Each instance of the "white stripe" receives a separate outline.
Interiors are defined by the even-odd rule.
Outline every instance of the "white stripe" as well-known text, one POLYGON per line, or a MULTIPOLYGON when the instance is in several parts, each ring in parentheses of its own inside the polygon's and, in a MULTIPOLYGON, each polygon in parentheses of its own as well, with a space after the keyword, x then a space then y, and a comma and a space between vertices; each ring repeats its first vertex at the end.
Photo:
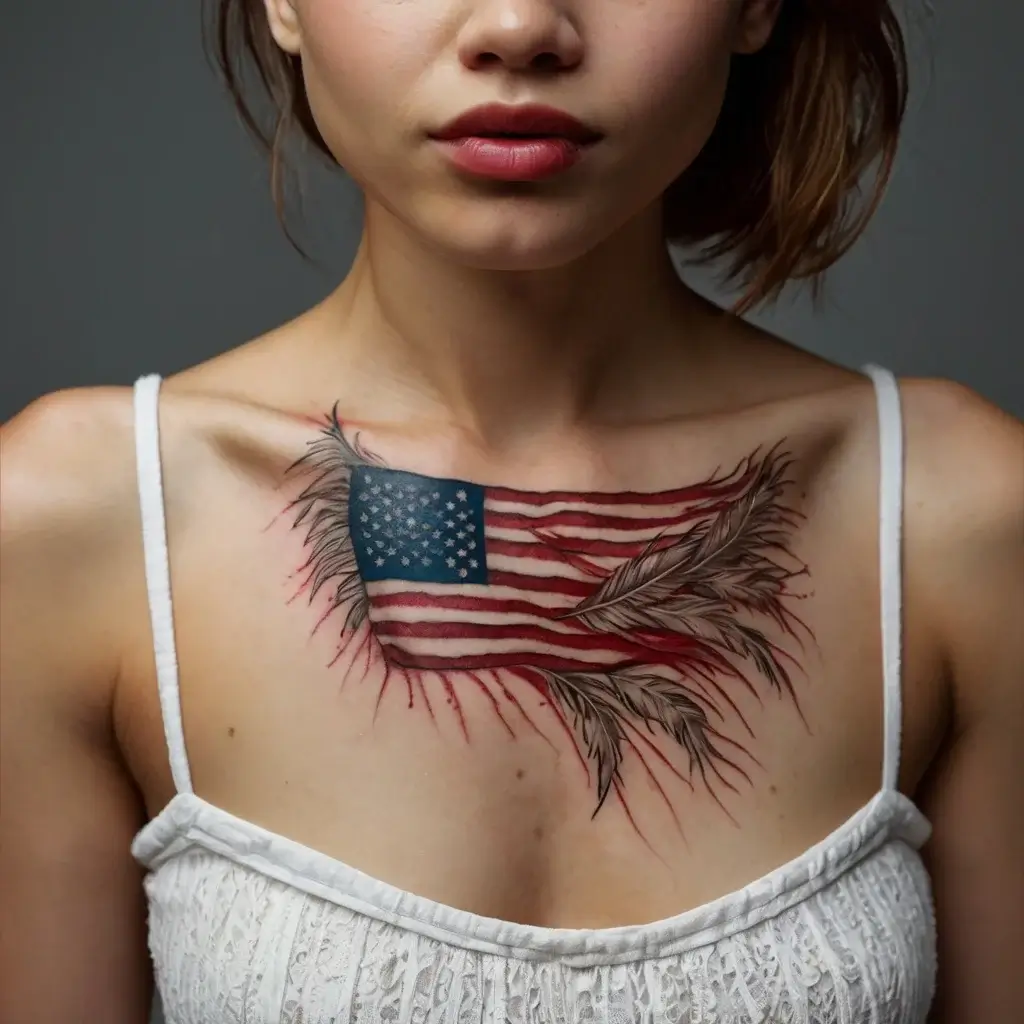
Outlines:
POLYGON ((487 496, 484 502, 484 511, 534 518, 542 518, 564 511, 623 518, 636 518, 640 520, 653 517, 663 518, 683 515, 704 505, 710 506, 715 503, 709 499, 684 501, 668 504, 646 504, 642 503, 616 504, 592 504, 588 502, 557 500, 541 506, 507 500, 500 500, 487 496))
POLYGON ((467 623, 470 629, 474 624, 499 625, 535 625, 551 631, 574 635, 583 635, 579 627, 539 615, 501 611, 469 611, 430 607, 411 606, 390 606, 385 609, 371 609, 370 616, 374 623, 383 625, 388 622, 419 623, 467 623))
MULTIPOLYGON (((455 596, 499 602, 504 601, 524 601, 539 607, 558 610, 573 606, 579 600, 573 596, 541 591, 523 590, 514 587, 479 584, 463 584, 459 585, 426 583, 393 579, 369 582, 366 586, 371 599, 398 594, 414 595, 418 598, 455 596)), ((385 616, 390 609, 381 608, 380 613, 385 616)))
POLYGON ((488 524, 485 541, 498 540, 538 545, 546 543, 550 540, 556 547, 559 541, 588 540, 606 541, 619 544, 641 543, 659 536, 679 536, 689 531, 694 523, 687 522, 668 527, 658 526, 626 531, 620 531, 594 527, 556 527, 548 531, 543 531, 538 535, 525 528, 499 527, 488 524))
MULTIPOLYGON (((589 576, 570 564, 556 561, 492 553, 487 556, 487 566, 490 571, 503 571, 536 578, 556 577, 589 582, 596 586, 600 584, 603 578, 589 576)), ((622 557, 602 556, 580 556, 601 569, 612 570, 623 562, 622 557)))

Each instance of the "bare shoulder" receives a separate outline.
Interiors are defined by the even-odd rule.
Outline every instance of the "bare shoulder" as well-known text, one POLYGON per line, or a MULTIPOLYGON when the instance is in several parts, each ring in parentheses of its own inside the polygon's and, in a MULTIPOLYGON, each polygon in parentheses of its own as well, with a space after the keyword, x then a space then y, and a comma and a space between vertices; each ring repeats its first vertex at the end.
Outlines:
POLYGON ((110 526, 107 516, 134 485, 133 416, 131 391, 124 388, 113 387, 65 390, 51 393, 34 401, 1 428, 0 436, 5 482, 0 506, 4 538, 11 543, 26 539, 51 526, 62 530, 110 526))
POLYGON ((907 443, 905 526, 909 585, 915 588, 915 597, 928 607, 950 676, 956 686, 959 713, 972 717, 998 705, 992 689, 1011 685, 1024 661, 1019 625, 1024 612, 1024 423, 985 400, 970 388, 944 380, 920 379, 902 383, 907 443))
POLYGON ((108 643, 110 629, 94 629, 99 597, 133 552, 128 542, 138 531, 131 393, 127 388, 66 390, 37 399, 0 430, 4 485, 0 497, 0 550, 3 563, 4 618, 24 636, 52 634, 47 645, 56 657, 63 642, 73 646, 76 657, 113 661, 117 656, 108 643), (55 629, 55 613, 59 613, 62 630, 55 629))
POLYGON ((907 503, 906 514, 908 599, 927 607, 945 675, 951 684, 952 712, 946 736, 917 798, 934 827, 925 855, 932 881, 938 925, 940 971, 933 1018, 938 1021, 1010 1020, 1020 1005, 1015 969, 1024 953, 1018 908, 1024 900, 1024 876, 1019 870, 1024 851, 1024 829, 1018 810, 1024 798, 1024 777, 1020 770, 1020 752, 1024 739, 1024 629, 1024 425, 968 389, 945 381, 907 381, 903 387, 907 436, 907 503))
MULTIPOLYGON (((0 429, 4 476, 0 518, 5 544, 42 546, 44 540, 60 544, 90 542, 138 551, 139 501, 133 391, 125 386, 57 390, 34 401, 0 429)), ((215 388, 203 387, 201 375, 181 381, 171 377, 160 389, 159 436, 166 499, 180 513, 209 466, 246 447, 273 446, 283 426, 295 427, 295 419, 215 388)), ((111 547, 103 547, 104 558, 113 554, 111 547)))
POLYGON ((141 1020, 148 1006, 150 981, 145 942, 145 911, 139 874, 128 853, 131 837, 143 820, 143 809, 117 755, 110 717, 127 605, 134 598, 129 583, 141 574, 130 390, 114 388, 56 393, 34 402, 2 429, 3 486, 0 495, 0 611, 5 641, 0 645, 2 840, 0 844, 0 904, 11 942, 0 941, 0 1018, 141 1020), (48 967, 40 965, 36 950, 47 949, 48 967))
MULTIPOLYGON (((907 492, 906 513, 908 549, 920 553, 930 583, 956 583, 961 593, 975 581, 980 582, 1000 566, 1018 572, 1024 553, 1024 424, 964 385, 938 379, 913 379, 902 384, 907 450, 906 485, 907 492)), ((955 602, 955 591, 945 598, 955 602)))
POLYGON ((1024 423, 993 404, 965 385, 942 379, 909 379, 901 383, 908 447, 908 484, 911 501, 927 502, 931 507, 922 526, 929 523, 939 530, 972 530, 985 521, 994 525, 1020 514, 1024 493, 1024 423))

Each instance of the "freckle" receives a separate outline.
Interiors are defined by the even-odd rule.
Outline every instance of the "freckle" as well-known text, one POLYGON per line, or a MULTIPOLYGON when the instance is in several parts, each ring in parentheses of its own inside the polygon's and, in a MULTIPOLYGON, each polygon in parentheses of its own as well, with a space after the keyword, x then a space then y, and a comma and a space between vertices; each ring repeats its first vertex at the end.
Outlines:
POLYGON ((526 772, 522 769, 517 769, 516 774, 516 778, 520 780, 524 778, 526 772))
POLYGON ((777 794, 777 787, 774 785, 769 785, 769 792, 774 795, 777 794))
POLYGON ((533 830, 533 837, 538 841, 542 839, 544 835, 543 828, 538 825, 533 830))
POLYGON ((235 728, 233 727, 228 727, 227 733, 229 737, 229 738, 233 738, 235 735, 235 728))

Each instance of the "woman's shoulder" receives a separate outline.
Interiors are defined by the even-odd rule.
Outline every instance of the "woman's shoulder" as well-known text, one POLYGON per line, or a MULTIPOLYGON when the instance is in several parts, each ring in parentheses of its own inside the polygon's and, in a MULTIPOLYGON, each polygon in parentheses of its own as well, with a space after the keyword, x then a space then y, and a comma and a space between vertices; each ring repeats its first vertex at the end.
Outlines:
POLYGON ((124 515, 130 506, 124 500, 135 493, 132 389, 120 387, 62 389, 36 399, 4 425, 1 433, 4 483, 0 505, 4 546, 28 544, 44 546, 49 542, 84 544, 82 555, 105 537, 110 540, 124 524, 124 515))
POLYGON ((940 378, 908 378, 900 381, 906 448, 906 473, 907 515, 921 536, 944 547, 951 543, 970 543, 982 540, 987 530, 1002 532, 1012 523, 1019 531, 1024 521, 1024 424, 964 384, 940 378))
MULTIPOLYGON (((0 429, 4 464, 3 527, 8 536, 25 530, 99 531, 114 532, 125 525, 125 517, 137 517, 138 491, 137 409, 134 388, 121 385, 61 389, 36 398, 0 429)), ((258 451, 271 460, 287 451, 301 419, 262 403, 255 396, 220 386, 217 375, 206 375, 202 366, 162 381, 159 391, 159 452, 167 500, 177 503, 196 488, 198 475, 235 457, 254 463, 258 451)))

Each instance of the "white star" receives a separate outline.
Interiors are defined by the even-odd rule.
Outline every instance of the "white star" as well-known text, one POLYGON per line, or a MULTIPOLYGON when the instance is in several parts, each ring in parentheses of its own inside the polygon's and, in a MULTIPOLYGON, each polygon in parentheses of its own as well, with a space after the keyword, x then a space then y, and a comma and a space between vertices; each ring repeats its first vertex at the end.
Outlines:
POLYGON ((465 529, 469 532, 475 532, 476 528, 476 525, 472 523, 467 523, 465 529))
POLYGON ((455 540, 449 537, 445 542, 445 546, 450 548, 455 546, 455 540))
POLYGON ((415 518, 410 516, 406 520, 406 525, 411 528, 416 527, 416 522, 415 518))
POLYGON ((376 566, 380 567, 385 564, 385 559, 379 556, 375 561, 376 566))
POLYGON ((450 520, 446 520, 445 525, 447 528, 451 529, 455 527, 455 525, 454 521, 449 519, 450 520))
POLYGON ((437 530, 435 530, 432 535, 434 539, 440 539, 441 535, 441 531, 437 530))
POLYGON ((392 488, 392 483, 388 482, 384 484, 384 489, 390 491, 392 488))
POLYGON ((478 561, 475 559, 471 559, 469 564, 472 569, 477 569, 479 565, 478 561))
POLYGON ((470 550, 474 550, 476 546, 476 545, 475 541, 471 540, 470 540, 467 545, 468 549, 470 550))
POLYGON ((466 535, 466 531, 460 530, 461 531, 457 532, 456 537, 460 540, 464 539, 466 535))
POLYGON ((468 575, 468 569, 464 568, 459 569, 459 574, 460 578, 466 578, 468 575))
POLYGON ((401 559, 401 564, 404 566, 408 566, 410 563, 410 559, 406 556, 401 559))
POLYGON ((371 489, 371 494, 375 495, 379 495, 381 490, 379 486, 373 486, 371 489))
POLYGON ((393 556, 398 553, 397 552, 396 548, 392 547, 390 547, 387 551, 388 556, 393 556))
POLYGON ((431 559, 428 557, 424 557, 422 560, 422 564, 423 566, 427 566, 431 565, 431 559))
POLYGON ((456 507, 454 503, 449 501, 450 502, 446 502, 446 507, 449 511, 454 510, 455 506, 456 507))
POLYGON ((467 501, 467 495, 465 490, 460 489, 456 493, 456 498, 460 501, 467 501))
POLYGON ((440 493, 436 491, 431 495, 431 496, 434 501, 438 501, 440 498, 440 493))
POLYGON ((453 558, 448 558, 446 561, 447 566, 450 568, 454 568, 456 564, 456 560, 453 558))
POLYGON ((383 518, 385 522, 391 522, 393 517, 390 513, 386 513, 383 518))
POLYGON ((465 558, 468 552, 464 549, 460 549, 456 552, 459 558, 465 558))
POLYGON ((457 513, 457 518, 462 521, 465 521, 468 517, 468 513, 464 511, 457 513))

